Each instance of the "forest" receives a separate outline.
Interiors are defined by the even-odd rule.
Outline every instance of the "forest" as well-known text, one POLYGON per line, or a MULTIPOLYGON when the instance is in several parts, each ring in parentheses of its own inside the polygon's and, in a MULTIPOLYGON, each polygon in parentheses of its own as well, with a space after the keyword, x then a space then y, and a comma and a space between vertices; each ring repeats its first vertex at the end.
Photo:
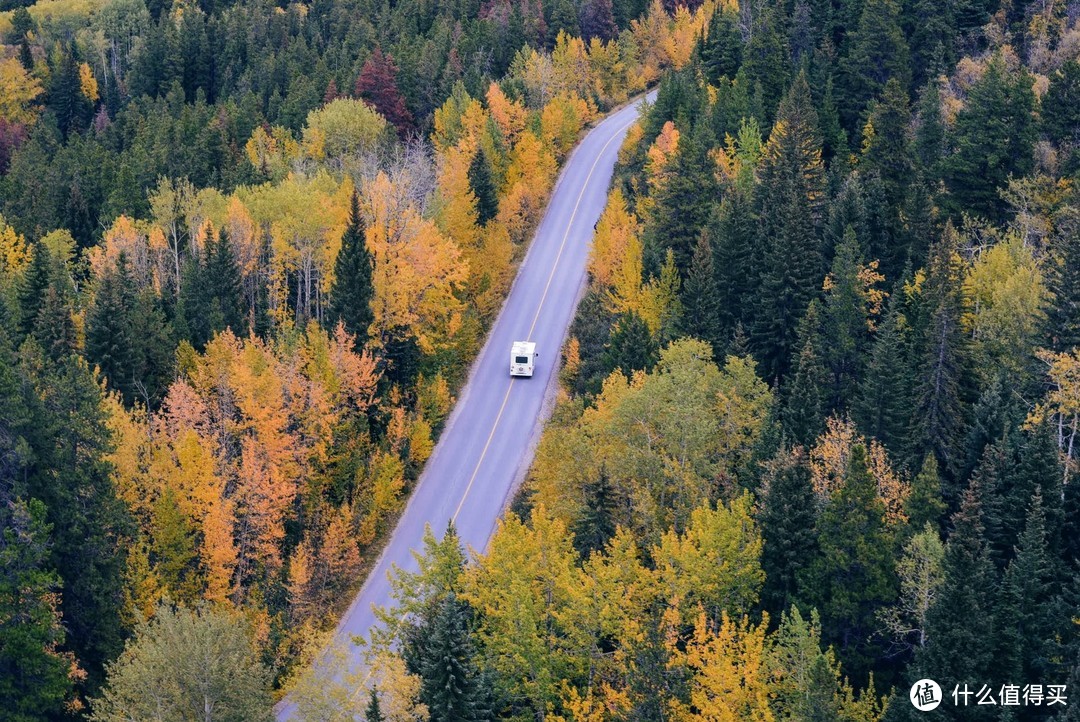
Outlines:
POLYGON ((1080 720, 1080 296, 1080 6, 1073 0, 690 0, 491 0, 487 2, 194 0, 5 0, 0 3, 0 650, 0 720, 266 720, 286 689, 306 721, 901 721, 921 715, 906 698, 914 680, 934 678, 946 697, 936 715, 953 720, 1080 720), (510 284, 565 157, 589 122, 652 86, 658 94, 628 133, 591 250, 589 282, 562 353, 558 402, 525 483, 487 550, 463 550, 453 528, 430 530, 417 572, 392 580, 399 607, 366 642, 371 674, 351 675, 341 648, 309 671, 416 481, 510 284))

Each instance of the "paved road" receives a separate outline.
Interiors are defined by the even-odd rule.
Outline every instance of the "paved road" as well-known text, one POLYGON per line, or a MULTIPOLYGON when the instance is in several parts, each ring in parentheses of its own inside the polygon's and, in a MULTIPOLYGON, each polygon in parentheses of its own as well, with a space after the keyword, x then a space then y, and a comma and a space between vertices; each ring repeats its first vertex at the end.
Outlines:
MULTIPOLYGON (((612 114, 586 135, 567 161, 511 291, 462 390, 444 430, 379 561, 339 625, 338 634, 367 636, 375 620, 371 607, 390 604, 388 573, 394 564, 413 572, 417 565, 410 551, 421 547, 426 523, 440 538, 451 518, 466 548, 485 549, 516 480, 531 461, 533 447, 551 410, 543 404, 586 272, 587 257, 594 226, 603 210, 619 148, 639 109, 635 103, 612 114), (514 340, 535 341, 538 356, 533 378, 509 377, 509 351, 514 340)), ((286 700, 277 709, 278 721, 290 720, 296 708, 286 700)))

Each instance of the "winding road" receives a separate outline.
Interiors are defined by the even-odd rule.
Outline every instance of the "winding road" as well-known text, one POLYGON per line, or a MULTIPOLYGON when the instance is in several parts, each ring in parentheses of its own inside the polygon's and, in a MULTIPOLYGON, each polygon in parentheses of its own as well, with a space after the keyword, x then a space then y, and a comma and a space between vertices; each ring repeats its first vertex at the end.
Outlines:
MULTIPOLYGON (((583 283, 594 226, 603 211, 619 147, 639 111, 640 100, 613 113, 588 132, 565 163, 542 220, 508 296, 458 398, 444 430, 380 558, 336 630, 338 637, 365 636, 376 622, 372 607, 391 604, 388 574, 394 564, 411 572, 418 568, 411 550, 420 549, 426 524, 440 537, 452 519, 466 548, 485 549, 514 488, 527 471, 537 441, 550 412, 558 356, 574 314, 583 283), (509 351, 515 340, 535 341, 538 355, 533 378, 509 377, 509 351)), ((281 722, 294 718, 295 706, 286 698, 276 707, 276 718, 281 722)), ((352 647, 357 664, 360 651, 352 647)))

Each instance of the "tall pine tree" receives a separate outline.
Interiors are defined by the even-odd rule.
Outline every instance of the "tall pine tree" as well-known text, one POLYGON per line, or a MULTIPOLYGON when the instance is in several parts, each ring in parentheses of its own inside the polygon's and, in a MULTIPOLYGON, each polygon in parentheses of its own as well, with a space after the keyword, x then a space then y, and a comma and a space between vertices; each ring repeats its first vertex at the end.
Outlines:
POLYGON ((759 170, 760 184, 758 203, 761 218, 758 245, 762 250, 761 281, 756 299, 755 321, 752 336, 766 379, 775 379, 786 374, 797 339, 795 330, 811 299, 816 296, 824 271, 821 250, 821 234, 825 180, 817 128, 817 114, 813 107, 805 73, 800 73, 781 105, 759 170))
POLYGON ((360 349, 367 342, 370 326, 374 320, 371 302, 374 292, 372 276, 373 262, 366 240, 366 227, 359 206, 358 196, 354 193, 351 200, 349 223, 342 237, 341 248, 335 261, 335 276, 330 291, 327 318, 331 325, 343 322, 348 332, 356 336, 355 348, 360 349))

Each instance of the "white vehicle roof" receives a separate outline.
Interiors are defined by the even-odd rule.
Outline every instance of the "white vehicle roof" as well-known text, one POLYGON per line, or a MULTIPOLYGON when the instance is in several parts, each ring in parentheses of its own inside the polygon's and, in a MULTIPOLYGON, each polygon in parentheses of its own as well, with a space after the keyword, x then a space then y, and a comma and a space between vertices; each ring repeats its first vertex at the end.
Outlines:
POLYGON ((535 342, 519 341, 514 341, 512 348, 512 355, 532 355, 535 350, 535 342))

